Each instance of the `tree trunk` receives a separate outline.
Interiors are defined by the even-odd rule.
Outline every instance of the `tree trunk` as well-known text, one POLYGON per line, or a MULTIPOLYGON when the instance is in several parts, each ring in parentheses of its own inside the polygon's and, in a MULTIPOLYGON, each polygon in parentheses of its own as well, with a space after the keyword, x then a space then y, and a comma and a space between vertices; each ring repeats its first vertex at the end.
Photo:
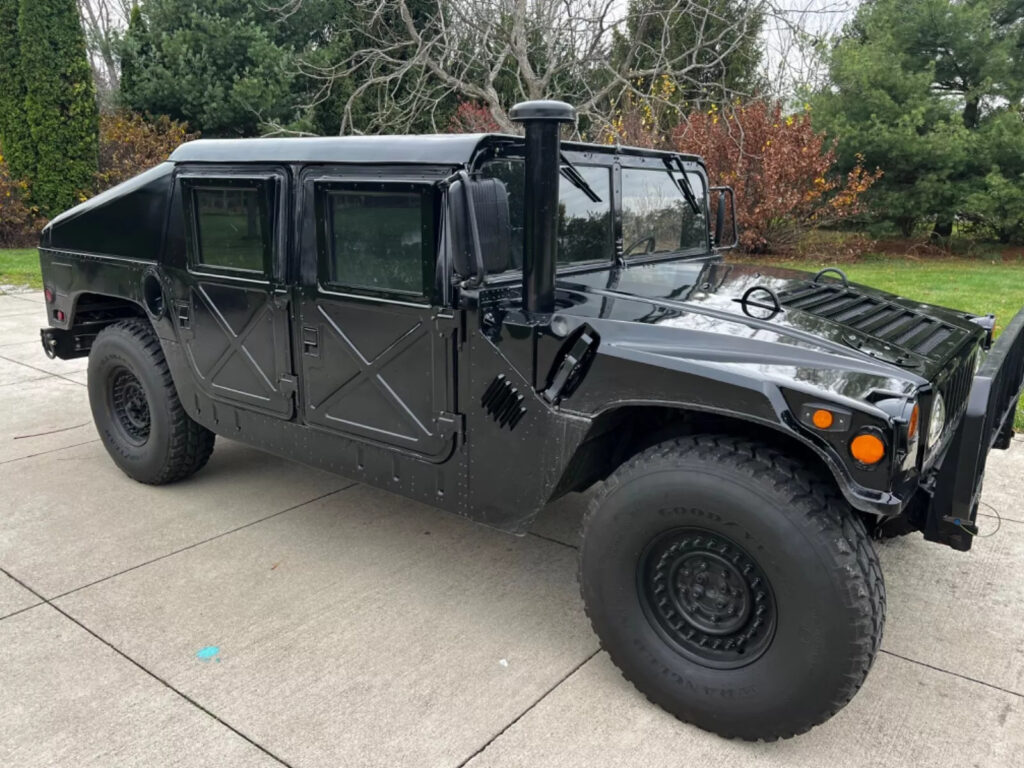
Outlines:
POLYGON ((947 238, 951 237, 953 230, 953 215, 949 213, 939 213, 936 217, 932 232, 931 234, 932 238, 947 238))

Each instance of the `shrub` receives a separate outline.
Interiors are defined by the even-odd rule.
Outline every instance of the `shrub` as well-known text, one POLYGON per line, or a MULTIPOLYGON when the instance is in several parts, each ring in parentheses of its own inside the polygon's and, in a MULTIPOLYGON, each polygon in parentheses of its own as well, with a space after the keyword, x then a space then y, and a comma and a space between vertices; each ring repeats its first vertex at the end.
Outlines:
POLYGON ((0 155, 0 247, 19 247, 36 245, 39 230, 46 223, 27 202, 28 182, 13 179, 4 157, 0 155))
POLYGON ((459 104, 449 122, 448 131, 452 133, 486 133, 501 132, 501 128, 492 116, 488 108, 477 103, 465 101, 459 104))
POLYGON ((101 191, 128 179, 165 161, 173 150, 182 143, 198 138, 198 133, 189 133, 185 124, 163 116, 147 119, 134 112, 118 112, 101 116, 100 125, 99 168, 96 178, 96 192, 101 191))
POLYGON ((712 183, 732 186, 736 193, 737 214, 742 249, 752 252, 784 251, 792 248, 809 228, 835 224, 862 212, 862 196, 883 173, 879 170, 868 172, 859 160, 844 179, 833 174, 836 160, 834 145, 826 145, 825 136, 813 131, 808 110, 796 115, 785 115, 780 106, 758 102, 723 111, 715 107, 705 113, 692 114, 673 131, 670 144, 679 151, 690 151, 704 156, 712 183))
MULTIPOLYGON (((784 114, 781 105, 759 102, 694 112, 680 119, 659 100, 639 101, 628 99, 612 120, 612 130, 601 137, 604 142, 671 150, 701 155, 707 164, 711 184, 734 187, 741 247, 748 252, 788 251, 796 245, 807 229, 835 224, 863 212, 862 196, 882 174, 881 170, 867 172, 860 161, 844 178, 835 175, 835 146, 827 144, 824 135, 813 130, 808 109, 799 114, 784 114)), ((672 87, 667 80, 657 86, 662 92, 672 87)))

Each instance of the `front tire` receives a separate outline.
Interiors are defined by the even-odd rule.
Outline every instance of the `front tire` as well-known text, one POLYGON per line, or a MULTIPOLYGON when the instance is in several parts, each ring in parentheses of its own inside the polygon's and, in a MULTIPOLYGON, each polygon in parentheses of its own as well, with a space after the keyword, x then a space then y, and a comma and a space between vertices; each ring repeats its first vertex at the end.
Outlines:
POLYGON ((867 675, 878 649, 884 624, 885 590, 877 558, 864 526, 829 482, 767 445, 730 436, 700 436, 675 439, 655 446, 629 460, 608 478, 585 517, 580 562, 580 583, 586 610, 605 650, 626 677, 648 698, 680 719, 727 737, 774 740, 799 734, 828 719, 849 702, 867 675))
POLYGON ((111 458, 127 475, 140 482, 155 485, 170 483, 189 477, 204 466, 212 453, 215 435, 190 418, 181 405, 159 342, 152 328, 146 321, 133 319, 118 322, 103 329, 97 336, 91 348, 88 369, 88 385, 90 404, 97 430, 111 458))

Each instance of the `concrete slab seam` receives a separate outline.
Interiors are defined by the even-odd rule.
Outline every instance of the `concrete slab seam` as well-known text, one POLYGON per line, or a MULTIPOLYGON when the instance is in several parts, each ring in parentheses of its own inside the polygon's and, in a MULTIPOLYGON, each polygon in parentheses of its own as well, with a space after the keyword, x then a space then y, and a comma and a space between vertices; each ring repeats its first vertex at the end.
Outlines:
POLYGON ((189 703, 286 768, 295 768, 290 764, 282 759, 235 727, 204 707, 195 700, 176 688, 70 614, 42 596, 3 568, 0 568, 0 573, 4 574, 35 595, 65 618, 76 625, 142 671, 189 703))
POLYGON ((974 683, 1006 693, 1020 698, 1024 698, 1024 693, 1019 692, 977 679, 961 673, 939 667, 881 648, 880 647, 879 652, 904 661, 922 666, 935 671, 957 677, 966 681, 974 683))
POLYGON ((480 755, 493 743, 510 729, 552 693, 575 674, 590 661, 596 657, 601 650, 599 647, 543 693, 522 712, 479 748, 456 766, 456 768, 463 768, 480 755))
POLYGON ((57 600, 72 594, 165 559, 258 524, 316 502, 335 494, 345 492, 360 483, 352 482, 350 484, 260 518, 201 540, 109 575, 66 591, 45 600, 57 600))
POLYGON ((4 460, 0 461, 0 465, 21 461, 52 453, 66 450, 88 444, 99 442, 99 437, 94 439, 82 442, 64 446, 36 453, 4 460))

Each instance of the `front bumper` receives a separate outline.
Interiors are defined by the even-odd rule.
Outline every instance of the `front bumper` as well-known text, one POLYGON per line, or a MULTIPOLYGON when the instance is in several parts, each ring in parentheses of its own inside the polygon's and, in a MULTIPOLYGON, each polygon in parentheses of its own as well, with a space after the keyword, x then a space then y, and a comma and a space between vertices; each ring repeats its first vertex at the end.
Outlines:
POLYGON ((972 382, 966 410, 941 462, 935 470, 931 501, 924 521, 923 534, 926 539, 946 544, 956 550, 968 551, 978 530, 975 523, 988 453, 993 448, 1008 448, 1012 437, 1015 412, 1024 384, 1024 308, 1013 319, 991 348, 972 382))

